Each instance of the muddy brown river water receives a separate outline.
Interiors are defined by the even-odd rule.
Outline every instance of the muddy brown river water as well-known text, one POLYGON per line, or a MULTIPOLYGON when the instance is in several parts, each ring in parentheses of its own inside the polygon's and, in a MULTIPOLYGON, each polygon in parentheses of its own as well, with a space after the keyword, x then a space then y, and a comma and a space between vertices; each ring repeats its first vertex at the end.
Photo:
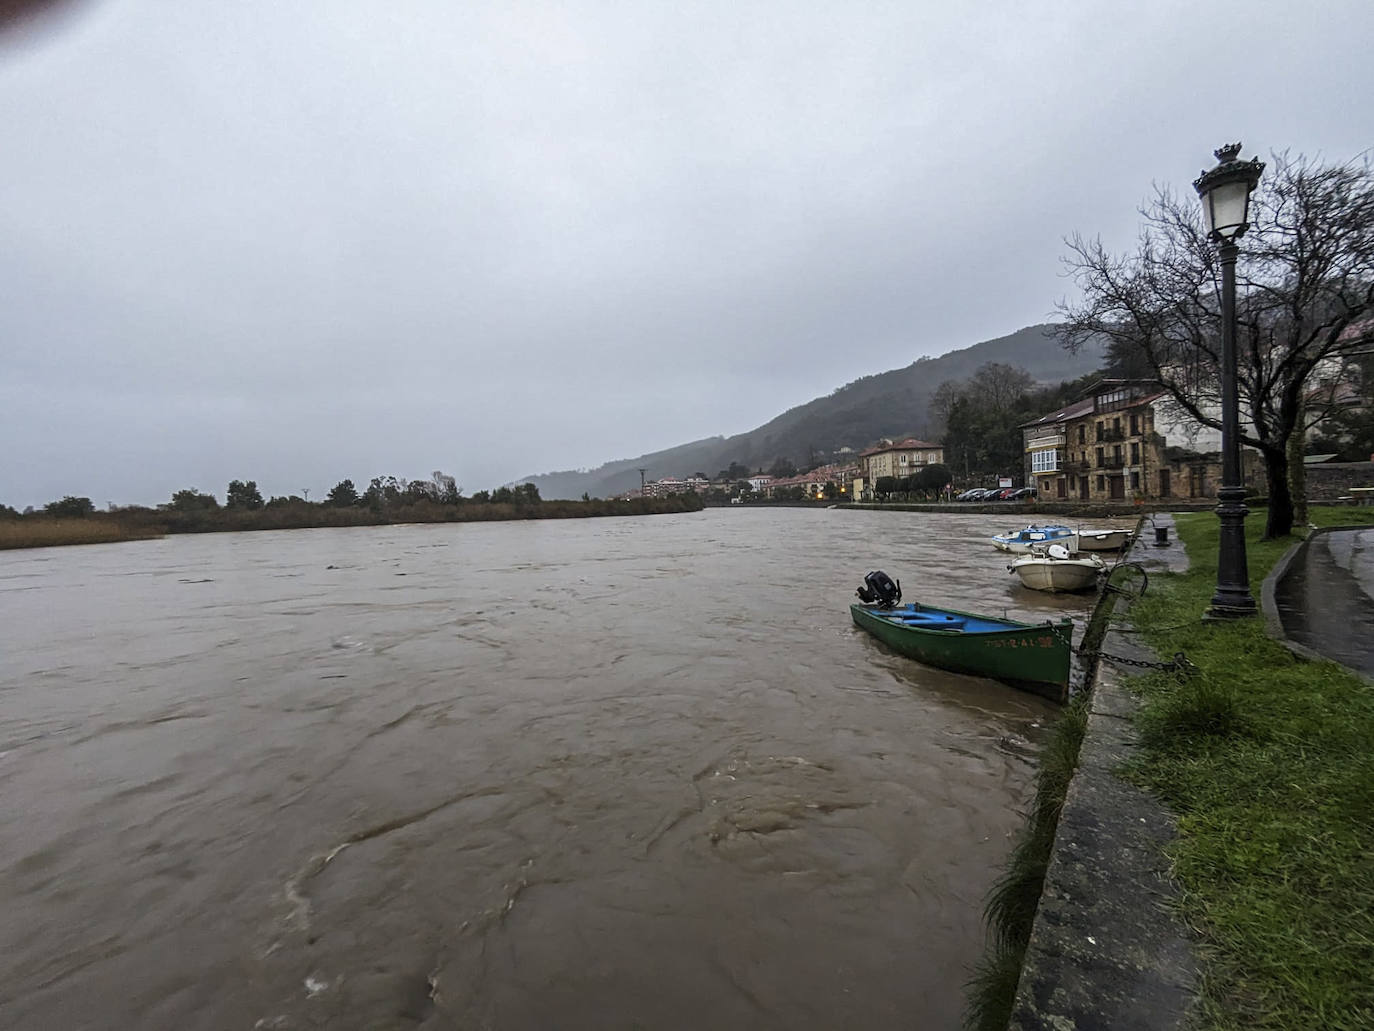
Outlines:
POLYGON ((1055 711, 1045 701, 990 682, 933 671, 892 655, 852 626, 846 608, 864 572, 880 567, 902 580, 907 597, 1040 619, 1068 610, 1080 626, 1089 601, 1024 590, 985 539, 1018 523, 1008 516, 736 509, 666 517, 219 534, 0 555, 0 1027, 65 1029, 547 1028, 957 1028, 964 982, 982 947, 982 899, 1007 854, 1031 786, 1033 748, 1055 711))

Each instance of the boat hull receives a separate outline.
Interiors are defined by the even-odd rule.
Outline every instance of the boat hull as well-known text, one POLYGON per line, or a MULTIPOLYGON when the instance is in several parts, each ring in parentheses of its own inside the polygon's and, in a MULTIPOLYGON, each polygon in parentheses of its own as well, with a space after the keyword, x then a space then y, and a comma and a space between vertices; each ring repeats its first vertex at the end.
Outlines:
POLYGON ((1027 554, 1036 549, 1040 549, 1053 544, 1061 545, 1071 552, 1078 550, 1079 544, 1077 534, 1065 527, 1037 527, 1033 526, 1022 530, 994 536, 990 539, 993 546, 999 550, 1013 554, 1027 554))
POLYGON ((913 604, 892 610, 882 610, 870 605, 850 604, 854 624, 900 654, 924 664, 949 671, 989 677, 1062 703, 1067 700, 1071 661, 1072 620, 1066 618, 1057 623, 1028 624, 913 604), (922 613, 930 617, 924 625, 918 625, 922 613), (944 623, 939 617, 950 617, 944 623))
POLYGON ((1131 535, 1129 530, 1121 529, 1114 529, 1106 531, 1098 531, 1080 530, 1078 538, 1078 549, 1085 551, 1118 551, 1127 544, 1131 535))
POLYGON ((1074 592, 1087 590, 1094 587, 1103 566, 1098 562, 1063 559, 1028 557, 1015 561, 1010 568, 1019 576, 1023 585, 1029 588, 1051 592, 1074 592))

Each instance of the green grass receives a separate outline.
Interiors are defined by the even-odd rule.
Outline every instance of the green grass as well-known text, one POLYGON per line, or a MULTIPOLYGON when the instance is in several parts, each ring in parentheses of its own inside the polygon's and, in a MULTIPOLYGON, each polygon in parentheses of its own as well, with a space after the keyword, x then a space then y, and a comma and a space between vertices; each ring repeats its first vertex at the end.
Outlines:
POLYGON ((971 1031, 1003 1031, 1010 1018, 1021 968, 1052 852, 1055 834, 1070 780, 1075 772, 1089 714, 1089 696, 1081 692, 1072 698, 1040 753, 1035 795, 1026 825, 1008 861, 1006 869, 995 883, 985 906, 984 919, 990 930, 990 943, 967 986, 968 1004, 964 1025, 971 1031))
MULTIPOLYGON (((1202 966, 1199 1024, 1208 1029, 1366 1029, 1374 1027, 1374 688, 1334 663, 1301 661, 1266 635, 1260 618, 1228 623, 1201 623, 1215 586, 1216 516, 1201 513, 1177 517, 1178 533, 1188 550, 1193 569, 1184 575, 1152 578, 1150 592, 1130 609, 1130 618, 1161 655, 1183 650, 1200 672, 1186 683, 1158 672, 1130 681, 1142 698, 1142 753, 1127 773, 1162 799, 1178 816, 1179 835, 1169 853, 1182 893, 1181 914, 1197 935, 1202 966)), ((1249 570, 1256 597, 1262 578, 1295 540, 1260 541, 1263 517, 1247 519, 1249 570)), ((1369 509, 1313 509, 1309 516, 1324 526, 1371 522, 1369 509)))

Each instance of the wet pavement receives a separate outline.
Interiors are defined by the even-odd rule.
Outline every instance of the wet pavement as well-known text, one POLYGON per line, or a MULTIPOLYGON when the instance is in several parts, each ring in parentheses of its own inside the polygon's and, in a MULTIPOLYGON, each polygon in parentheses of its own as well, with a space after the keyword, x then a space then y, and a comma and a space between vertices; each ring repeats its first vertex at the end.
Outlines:
POLYGON ((1342 664, 1365 675, 1374 677, 1374 527, 1316 530, 1275 572, 1265 587, 1266 614, 1274 627, 1291 645, 1342 664))

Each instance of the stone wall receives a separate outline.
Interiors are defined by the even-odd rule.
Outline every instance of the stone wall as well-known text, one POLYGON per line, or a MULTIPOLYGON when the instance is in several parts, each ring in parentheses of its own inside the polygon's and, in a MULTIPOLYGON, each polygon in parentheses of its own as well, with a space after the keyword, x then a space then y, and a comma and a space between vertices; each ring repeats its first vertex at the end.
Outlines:
POLYGON ((1349 494, 1351 487, 1374 487, 1374 462, 1354 462, 1350 463, 1324 463, 1306 466, 1305 474, 1308 499, 1314 501, 1332 501, 1349 494))

